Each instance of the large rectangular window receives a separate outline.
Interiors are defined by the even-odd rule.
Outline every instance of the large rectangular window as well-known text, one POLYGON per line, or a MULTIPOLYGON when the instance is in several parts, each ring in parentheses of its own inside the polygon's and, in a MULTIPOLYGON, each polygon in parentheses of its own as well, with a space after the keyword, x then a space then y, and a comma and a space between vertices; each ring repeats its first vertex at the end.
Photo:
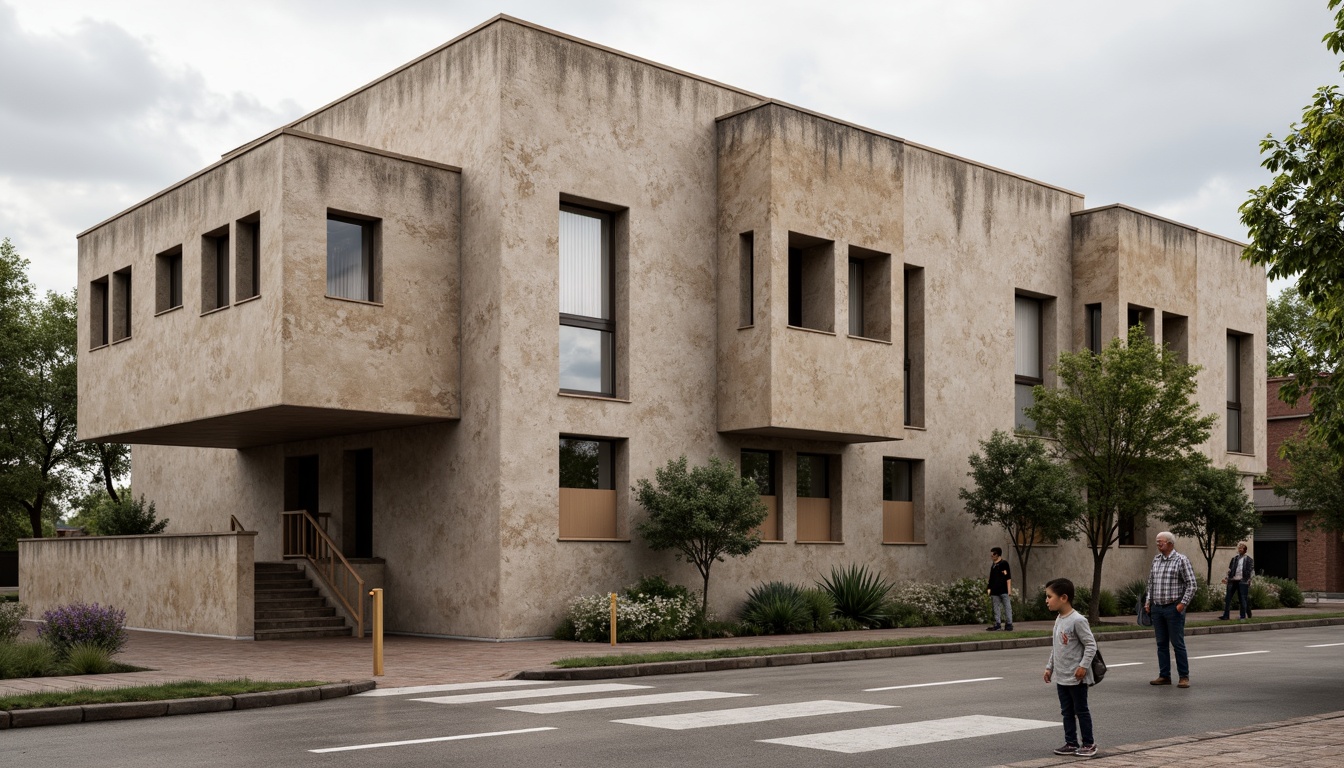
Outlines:
POLYGON ((615 469, 616 445, 614 441, 561 437, 559 441, 559 537, 563 539, 616 539, 618 530, 615 482, 615 469))
POLYGON ((182 249, 180 245, 156 255, 156 275, 155 279, 156 313, 163 312, 180 307, 183 303, 182 290, 182 249))
POLYGON ((1033 387, 1043 383, 1042 322, 1042 300, 1019 295, 1015 299, 1015 425, 1017 429, 1034 430, 1036 425, 1025 413, 1025 409, 1034 404, 1033 387))
POLYGON ((803 542, 830 542, 838 540, 839 526, 834 518, 836 509, 832 497, 832 481, 833 462, 838 462, 838 458, 823 454, 798 453, 796 470, 797 540, 803 542))
POLYGON ((1242 431, 1242 392, 1241 371, 1242 337, 1229 333, 1226 340, 1226 412, 1227 452, 1241 452, 1243 448, 1242 431))
POLYGON ((559 268, 559 317, 560 387, 561 391, 615 396, 615 342, 616 328, 613 291, 612 214, 570 205, 560 207, 559 268))
POLYGON ((778 477, 778 468, 777 453, 769 451, 744 449, 741 453, 742 476, 751 480, 756 486, 767 511, 767 517, 759 529, 762 540, 777 541, 783 537, 780 529, 779 502, 777 491, 778 477))
POLYGON ((922 526, 917 519, 914 490, 915 472, 915 462, 909 460, 883 457, 883 543, 917 543, 922 532, 922 526))
POLYGON ((328 211, 327 220, 327 296, 376 303, 381 301, 381 273, 380 222, 375 219, 328 211))
POLYGON ((230 244, 229 226, 226 226, 202 236, 202 261, 201 276, 202 292, 201 309, 203 313, 229 306, 229 266, 230 244))
POLYGON ((834 242, 790 231, 788 245, 788 325, 834 333, 835 299, 834 242))

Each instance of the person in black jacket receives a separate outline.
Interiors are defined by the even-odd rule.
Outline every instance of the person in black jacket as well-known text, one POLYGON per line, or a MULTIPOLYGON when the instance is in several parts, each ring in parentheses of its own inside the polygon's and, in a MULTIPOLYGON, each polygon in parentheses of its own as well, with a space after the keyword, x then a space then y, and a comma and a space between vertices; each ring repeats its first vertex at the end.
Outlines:
POLYGON ((1230 619, 1230 608, 1232 597, 1235 590, 1239 601, 1239 620, 1251 619, 1252 613, 1249 592, 1250 583, 1254 575, 1254 560, 1247 553, 1247 545, 1243 543, 1237 546, 1238 554, 1231 559, 1227 576, 1222 580, 1226 587, 1225 601, 1223 614, 1217 618, 1224 620, 1230 619))
POLYGON ((995 622, 993 626, 987 628, 988 631, 997 631, 1002 628, 1013 632, 1013 624, 1011 598, 1011 574, 1008 562, 1002 558, 1002 549, 994 546, 991 550, 992 562, 988 582, 988 592, 993 603, 994 617, 995 622), (1006 625, 1001 625, 1001 618, 1006 613, 1006 625))

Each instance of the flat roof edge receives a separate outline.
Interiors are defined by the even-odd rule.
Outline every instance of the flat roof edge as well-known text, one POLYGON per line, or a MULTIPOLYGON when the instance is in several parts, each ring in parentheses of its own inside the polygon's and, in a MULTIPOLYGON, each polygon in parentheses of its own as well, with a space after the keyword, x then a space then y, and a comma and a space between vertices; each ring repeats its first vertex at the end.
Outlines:
POLYGON ((1176 226, 1216 239, 1224 241, 1242 248, 1246 248, 1248 244, 1226 236, 1200 229, 1200 228, 1121 203, 1115 203, 1072 212, 1071 216, 1077 216, 1101 212, 1112 209, 1121 209, 1148 218, 1164 222, 1176 226))

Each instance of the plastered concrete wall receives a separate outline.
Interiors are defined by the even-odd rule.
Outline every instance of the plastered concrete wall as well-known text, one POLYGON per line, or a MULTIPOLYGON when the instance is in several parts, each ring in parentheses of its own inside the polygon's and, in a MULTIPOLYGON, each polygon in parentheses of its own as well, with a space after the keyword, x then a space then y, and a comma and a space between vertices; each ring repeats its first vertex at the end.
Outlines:
POLYGON ((252 637, 254 586, 253 555, 254 533, 96 537, 24 540, 19 541, 21 598, 36 617, 45 611, 79 600, 125 610, 127 628, 163 630, 241 639, 252 637))

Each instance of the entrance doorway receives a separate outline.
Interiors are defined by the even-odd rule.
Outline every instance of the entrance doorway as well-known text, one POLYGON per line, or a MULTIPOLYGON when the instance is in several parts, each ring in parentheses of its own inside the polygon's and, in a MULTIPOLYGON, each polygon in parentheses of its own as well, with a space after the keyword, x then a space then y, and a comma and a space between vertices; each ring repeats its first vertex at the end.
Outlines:
POLYGON ((343 465, 344 487, 344 507, 342 531, 343 547, 347 556, 357 558, 373 558, 373 449, 345 451, 343 465))
POLYGON ((1297 520, 1295 515, 1264 515, 1254 535, 1255 557, 1256 569, 1263 575, 1294 580, 1297 578, 1297 520))
POLYGON ((319 467, 317 455, 286 457, 284 469, 284 511, 306 510, 316 520, 319 514, 319 467))

